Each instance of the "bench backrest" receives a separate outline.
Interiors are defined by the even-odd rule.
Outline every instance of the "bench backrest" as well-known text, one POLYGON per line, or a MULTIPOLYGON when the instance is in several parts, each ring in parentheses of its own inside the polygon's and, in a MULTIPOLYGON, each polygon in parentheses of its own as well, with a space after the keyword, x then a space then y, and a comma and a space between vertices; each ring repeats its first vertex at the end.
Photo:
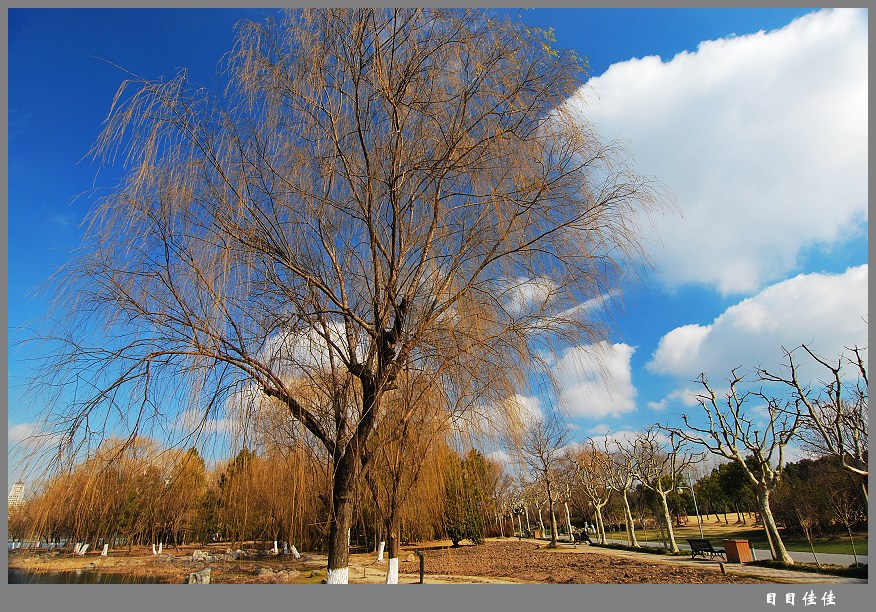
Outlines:
POLYGON ((687 539, 687 543, 688 542, 692 549, 711 549, 712 547, 711 543, 705 539, 687 539))

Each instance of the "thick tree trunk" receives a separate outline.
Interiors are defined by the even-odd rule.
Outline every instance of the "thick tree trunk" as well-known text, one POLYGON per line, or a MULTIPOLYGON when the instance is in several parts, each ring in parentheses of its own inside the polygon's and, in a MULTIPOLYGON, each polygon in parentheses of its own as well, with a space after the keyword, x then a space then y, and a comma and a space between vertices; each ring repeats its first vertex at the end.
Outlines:
POLYGON ((385 584, 398 584, 398 565, 399 561, 398 556, 398 539, 395 532, 395 529, 389 529, 388 563, 385 584))
POLYGON ((674 553, 680 552, 675 538, 672 526, 672 519, 665 494, 660 494, 661 503, 663 511, 664 519, 665 524, 666 524, 669 547, 670 551, 674 553))
POLYGON ((771 544, 773 559, 789 565, 795 564, 793 560, 787 551, 780 535, 769 505, 770 490, 766 489, 759 489, 757 492, 758 503, 760 508, 761 517, 765 531, 771 544))
POLYGON ((622 495, 624 507, 627 532, 628 544, 635 547, 639 547, 635 532, 635 526, 630 507, 626 489, 624 489, 622 495))
POLYGON ((353 505, 351 496, 359 459, 354 453, 352 449, 348 448, 337 464, 333 486, 333 502, 328 541, 327 584, 348 584, 348 574, 349 545, 348 541, 349 531, 352 521, 352 515, 353 505))

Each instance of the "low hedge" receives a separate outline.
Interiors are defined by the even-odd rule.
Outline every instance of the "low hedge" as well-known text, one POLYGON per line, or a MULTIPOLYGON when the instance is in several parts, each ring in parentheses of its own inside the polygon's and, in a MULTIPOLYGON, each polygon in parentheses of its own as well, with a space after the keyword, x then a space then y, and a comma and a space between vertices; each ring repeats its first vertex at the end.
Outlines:
POLYGON ((750 562, 745 564, 747 566, 757 566, 778 569, 806 572, 852 578, 861 578, 866 579, 868 576, 868 564, 862 564, 847 566, 828 565, 822 564, 820 567, 813 563, 805 563, 797 562, 792 565, 773 560, 759 560, 750 562))
POLYGON ((690 552, 688 551, 681 551, 677 553, 673 553, 668 549, 661 547, 641 546, 637 547, 628 545, 612 543, 603 544, 595 542, 590 545, 598 547, 636 552, 640 552, 649 554, 679 556, 689 556, 690 552))

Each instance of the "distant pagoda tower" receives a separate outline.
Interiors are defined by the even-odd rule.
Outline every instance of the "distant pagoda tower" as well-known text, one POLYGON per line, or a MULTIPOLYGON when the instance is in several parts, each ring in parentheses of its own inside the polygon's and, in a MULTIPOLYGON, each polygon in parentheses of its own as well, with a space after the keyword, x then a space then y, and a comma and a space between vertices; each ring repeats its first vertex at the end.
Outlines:
POLYGON ((13 486, 8 495, 8 510, 16 509, 24 504, 24 489, 25 485, 22 481, 18 481, 13 486))

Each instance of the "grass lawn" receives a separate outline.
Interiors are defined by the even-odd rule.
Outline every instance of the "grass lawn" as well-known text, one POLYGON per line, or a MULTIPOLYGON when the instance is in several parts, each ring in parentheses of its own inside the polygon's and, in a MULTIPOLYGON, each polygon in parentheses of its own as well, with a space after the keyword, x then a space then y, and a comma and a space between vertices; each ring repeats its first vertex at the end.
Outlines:
MULTIPOLYGON (((727 539, 746 539, 757 549, 769 549, 763 527, 752 527, 750 521, 748 525, 736 525, 733 514, 728 516, 731 524, 717 523, 713 514, 703 522, 703 534, 714 543, 727 539)), ((823 553, 852 554, 852 549, 848 537, 836 533, 832 538, 824 537, 816 537, 814 543, 816 554, 823 553)), ((781 529, 782 539, 788 551, 811 552, 808 541, 801 535, 781 529)), ((688 525, 674 528, 675 538, 679 544, 685 544, 685 538, 699 538, 700 534, 695 516, 689 516, 688 525)), ((659 531, 636 529, 636 537, 641 545, 660 546, 662 542, 659 531)), ((857 555, 867 555, 868 544, 866 532, 853 532, 857 555)), ((625 531, 606 533, 609 539, 625 539, 625 531)))

